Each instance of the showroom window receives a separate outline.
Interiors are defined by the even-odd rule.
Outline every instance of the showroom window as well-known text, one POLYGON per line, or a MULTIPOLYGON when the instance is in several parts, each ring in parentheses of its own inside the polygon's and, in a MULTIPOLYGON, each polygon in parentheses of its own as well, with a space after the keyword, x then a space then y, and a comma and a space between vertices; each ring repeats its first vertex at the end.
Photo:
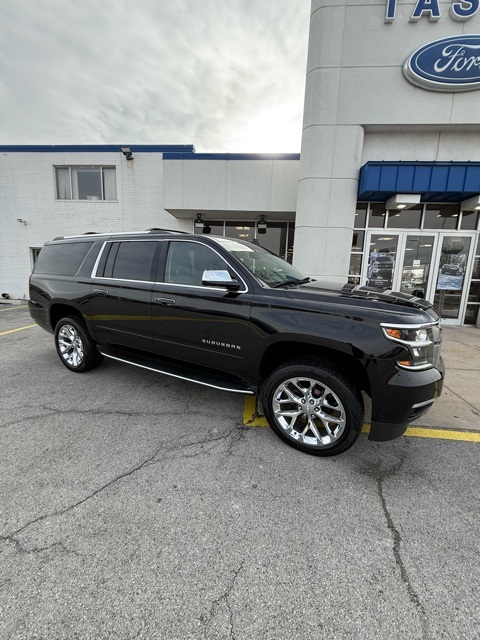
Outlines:
POLYGON ((460 209, 458 204, 427 204, 425 208, 424 229, 456 230, 458 225, 460 209))
POLYGON ((479 236, 476 247, 472 277, 470 285, 466 310, 464 322, 467 324, 476 324, 479 319, 480 301, 480 238, 479 236))
POLYGON ((410 229, 419 229, 421 225, 421 221, 423 208, 423 205, 418 205, 410 208, 401 210, 395 209, 390 209, 388 212, 388 219, 387 224, 388 228, 394 228, 401 229, 405 228, 410 229))
POLYGON ((460 226, 461 230, 476 230, 478 225, 478 219, 480 216, 479 212, 476 210, 474 211, 463 211, 460 226))
MULTIPOLYGON (((293 222, 274 221, 266 220, 266 227, 260 230, 258 227, 259 220, 218 220, 214 221, 205 221, 205 225, 208 230, 202 232, 205 233, 250 241, 257 239, 260 245, 265 248, 291 263, 293 258, 294 226, 293 222)), ((201 229, 194 227, 194 233, 202 233, 201 229)))
POLYGON ((367 214, 367 203, 358 203, 356 209, 353 235, 352 240, 351 254, 349 272, 348 283, 357 285, 360 284, 360 279, 363 257, 363 252, 365 233, 367 214))
POLYGON ((117 197, 116 192, 116 172, 115 167, 103 166, 61 166, 55 167, 56 189, 56 198, 59 200, 115 201, 117 197))
POLYGON ((379 228, 384 228, 386 219, 386 214, 385 203, 371 203, 370 206, 368 220, 368 227, 379 228))

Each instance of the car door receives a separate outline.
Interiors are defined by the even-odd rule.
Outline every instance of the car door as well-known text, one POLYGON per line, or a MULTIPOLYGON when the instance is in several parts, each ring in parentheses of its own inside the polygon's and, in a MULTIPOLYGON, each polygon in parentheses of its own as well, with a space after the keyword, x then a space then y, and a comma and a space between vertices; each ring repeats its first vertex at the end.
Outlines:
POLYGON ((151 293, 154 281, 159 244, 156 240, 124 240, 105 243, 94 276, 91 291, 91 321, 96 341, 104 345, 112 345, 151 352, 153 348, 151 313, 151 293))
POLYGON ((174 358, 185 362, 208 367, 239 375, 243 372, 247 350, 252 294, 249 290, 246 282, 222 256, 220 252, 198 240, 177 239, 166 242, 161 280, 154 285, 152 293, 152 313, 154 348, 158 355, 174 358), (239 291, 230 291, 225 288, 201 285, 204 270, 228 271, 235 278, 240 280, 241 284, 239 291))

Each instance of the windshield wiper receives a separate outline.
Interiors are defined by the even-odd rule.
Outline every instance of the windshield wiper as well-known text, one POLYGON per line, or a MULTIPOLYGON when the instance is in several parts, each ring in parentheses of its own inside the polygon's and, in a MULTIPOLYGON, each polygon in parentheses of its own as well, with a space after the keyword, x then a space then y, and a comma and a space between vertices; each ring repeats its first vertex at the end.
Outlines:
POLYGON ((309 277, 306 277, 300 280, 298 279, 293 279, 283 282, 278 283, 274 285, 271 285, 272 288, 289 287, 287 288, 293 287, 297 287, 303 284, 314 281, 315 280, 309 277))
POLYGON ((306 283, 310 282, 314 282, 315 280, 315 279, 308 277, 306 277, 296 283, 296 286, 299 286, 306 283))

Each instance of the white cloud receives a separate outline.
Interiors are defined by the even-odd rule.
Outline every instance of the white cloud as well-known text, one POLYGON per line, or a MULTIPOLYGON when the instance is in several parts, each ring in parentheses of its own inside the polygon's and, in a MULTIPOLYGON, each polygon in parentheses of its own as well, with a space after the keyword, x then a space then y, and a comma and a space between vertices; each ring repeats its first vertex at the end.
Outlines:
POLYGON ((3 144, 121 143, 194 144, 199 151, 298 151, 300 146, 310 1, 306 0, 84 0, 17 0, 10 2, 0 4, 0 35, 2 46, 0 57, 0 135, 3 144))

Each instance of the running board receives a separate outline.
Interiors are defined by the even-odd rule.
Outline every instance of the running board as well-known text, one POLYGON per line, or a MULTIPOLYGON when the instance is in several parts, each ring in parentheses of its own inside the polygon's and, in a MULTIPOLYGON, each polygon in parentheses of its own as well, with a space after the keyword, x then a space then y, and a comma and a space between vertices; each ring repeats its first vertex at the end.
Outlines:
POLYGON ((159 373, 184 380, 220 390, 243 394, 254 395, 254 392, 244 383, 240 380, 231 380, 224 382, 220 376, 215 376, 207 372, 203 373, 200 369, 185 376, 183 366, 172 363, 157 363, 149 358, 141 356, 133 358, 130 354, 120 353, 120 350, 105 347, 98 350, 101 354, 108 358, 159 373))

